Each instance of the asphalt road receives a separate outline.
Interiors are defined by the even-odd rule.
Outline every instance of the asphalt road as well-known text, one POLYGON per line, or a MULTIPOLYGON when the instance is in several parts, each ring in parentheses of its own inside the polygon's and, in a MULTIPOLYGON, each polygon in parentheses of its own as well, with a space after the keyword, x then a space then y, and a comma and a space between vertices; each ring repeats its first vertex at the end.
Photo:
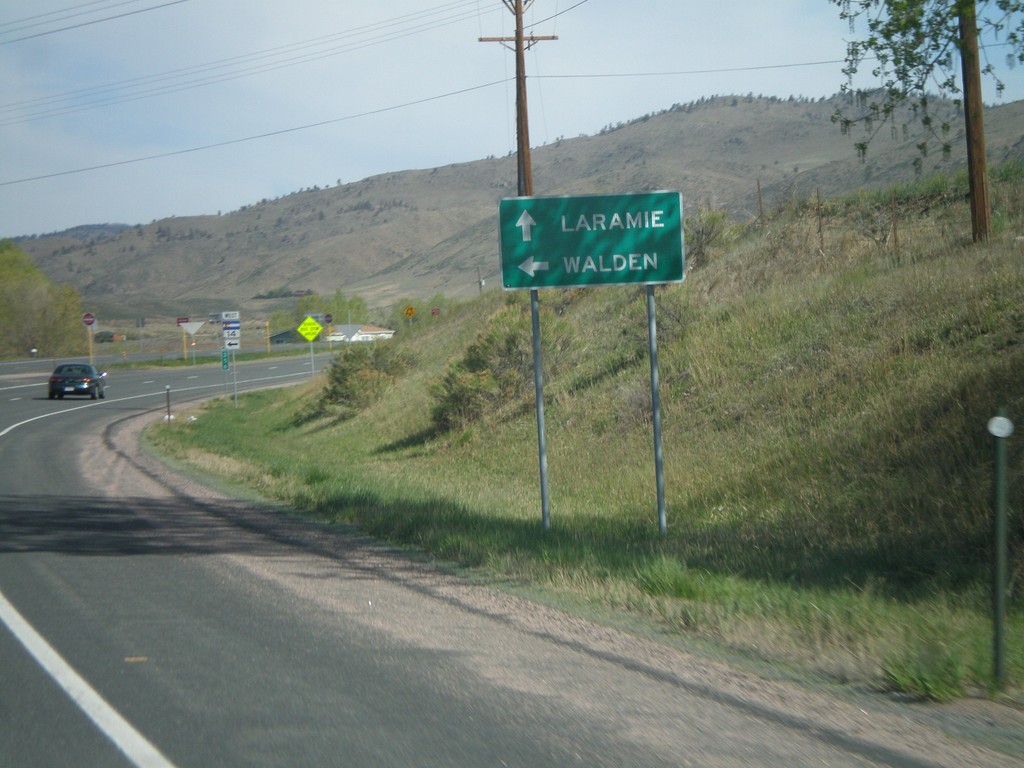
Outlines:
MULTIPOLYGON (((767 682, 456 579, 347 530, 326 528, 211 492, 168 473, 136 449, 138 428, 162 420, 168 386, 173 401, 224 393, 225 377, 219 366, 111 373, 105 400, 46 400, 46 363, 0 366, 0 766, 727 766, 1010 765, 1013 760, 951 741, 897 717, 881 717, 814 693, 767 682)), ((310 375, 308 357, 239 366, 239 389, 298 381, 310 375)))

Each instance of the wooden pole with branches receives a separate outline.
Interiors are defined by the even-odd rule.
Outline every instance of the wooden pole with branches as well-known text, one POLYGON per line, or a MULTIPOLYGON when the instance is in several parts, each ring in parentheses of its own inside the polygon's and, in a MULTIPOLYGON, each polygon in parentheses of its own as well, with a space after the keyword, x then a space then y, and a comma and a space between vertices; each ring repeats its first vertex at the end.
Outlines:
MULTIPOLYGON (((897 107, 907 104, 929 132, 942 143, 943 154, 948 157, 950 146, 946 137, 951 128, 949 120, 936 120, 929 91, 937 84, 939 97, 961 93, 965 126, 973 241, 985 242, 992 233, 981 85, 982 73, 994 78, 999 92, 1004 88, 991 64, 982 65, 979 38, 983 32, 990 45, 1008 46, 1007 65, 1024 64, 1024 0, 932 0, 928 2, 899 0, 829 0, 840 7, 840 18, 850 22, 851 32, 857 18, 867 23, 866 37, 848 43, 845 71, 848 81, 843 90, 856 91, 863 115, 852 118, 839 108, 833 118, 845 132, 856 122, 864 123, 870 135, 855 145, 862 157, 879 124, 895 119, 897 107), (881 81, 881 89, 873 92, 853 88, 853 77, 868 59, 874 60, 872 74, 881 81), (958 85, 955 60, 960 59, 958 85)), ((929 138, 918 145, 923 157, 927 150, 929 138)))
POLYGON ((991 212, 988 189, 988 178, 981 84, 981 69, 980 65, 975 0, 962 0, 958 6, 961 52, 962 79, 964 96, 964 110, 973 242, 983 242, 989 238, 991 231, 991 212))

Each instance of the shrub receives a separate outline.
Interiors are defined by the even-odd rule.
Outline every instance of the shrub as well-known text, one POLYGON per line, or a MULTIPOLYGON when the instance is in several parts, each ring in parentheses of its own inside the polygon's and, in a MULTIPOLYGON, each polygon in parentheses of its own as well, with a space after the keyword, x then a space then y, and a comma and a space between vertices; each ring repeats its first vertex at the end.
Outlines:
POLYGON ((438 431, 447 431, 462 428, 482 417, 488 409, 499 397, 493 377, 487 371, 477 372, 466 370, 463 364, 458 363, 451 366, 441 379, 432 388, 432 394, 435 400, 431 413, 434 426, 438 431))
POLYGON ((321 394, 320 403, 322 411, 333 408, 343 417, 351 417, 380 399, 394 381, 411 367, 413 361, 407 351, 387 342, 368 342, 347 345, 338 354, 327 371, 327 385, 321 394))
MULTIPOLYGON (((485 328, 467 348, 462 358, 452 363, 444 375, 431 388, 434 404, 431 413, 435 428, 442 431, 463 427, 489 413, 516 405, 533 390, 533 354, 531 320, 520 306, 506 305, 493 314, 488 320, 485 328)), ((566 352, 572 345, 566 322, 552 313, 546 313, 541 323, 541 344, 544 351, 545 376, 566 363, 566 352)))
POLYGON ((723 211, 716 211, 706 208, 698 208, 697 213, 686 219, 684 223, 687 265, 689 269, 697 269, 706 265, 710 259, 711 250, 725 235, 728 229, 727 214, 723 211))

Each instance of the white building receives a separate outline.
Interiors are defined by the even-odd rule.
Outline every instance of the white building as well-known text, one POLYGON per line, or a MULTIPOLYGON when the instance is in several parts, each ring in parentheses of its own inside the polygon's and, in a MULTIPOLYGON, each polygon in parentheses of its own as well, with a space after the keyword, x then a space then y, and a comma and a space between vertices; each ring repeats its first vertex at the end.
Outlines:
POLYGON ((395 334, 394 330, 371 326, 349 325, 337 325, 327 338, 329 342, 344 342, 348 343, 372 341, 389 339, 395 334))

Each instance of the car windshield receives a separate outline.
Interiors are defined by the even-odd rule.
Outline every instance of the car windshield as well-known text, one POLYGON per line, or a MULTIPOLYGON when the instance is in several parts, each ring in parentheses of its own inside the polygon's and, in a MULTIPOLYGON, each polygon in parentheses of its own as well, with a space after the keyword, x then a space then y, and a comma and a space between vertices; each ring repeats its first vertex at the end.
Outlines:
POLYGON ((68 365, 59 367, 57 371, 58 373, 67 374, 86 374, 89 372, 87 367, 78 365, 68 365))

